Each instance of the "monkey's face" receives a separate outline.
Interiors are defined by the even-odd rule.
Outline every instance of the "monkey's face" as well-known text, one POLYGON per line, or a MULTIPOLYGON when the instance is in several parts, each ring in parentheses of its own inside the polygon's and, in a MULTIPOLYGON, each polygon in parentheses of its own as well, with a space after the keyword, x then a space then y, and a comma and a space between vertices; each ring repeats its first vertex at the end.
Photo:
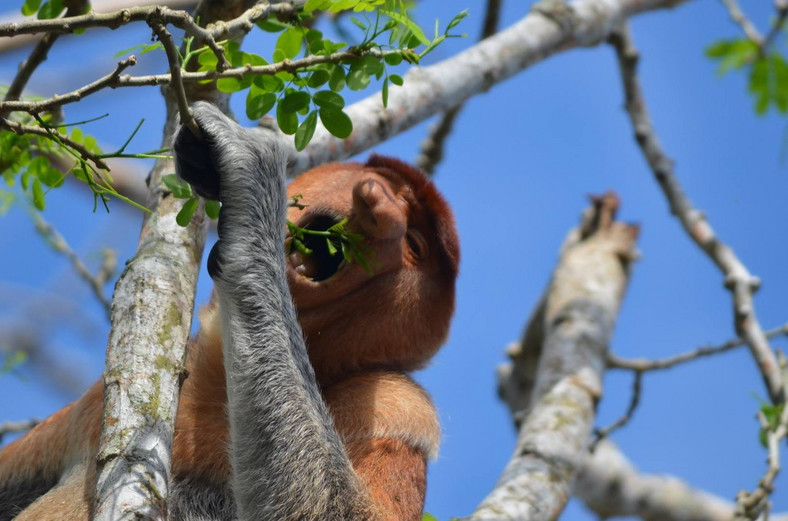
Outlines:
POLYGON ((446 204, 429 181, 423 175, 396 161, 376 158, 366 165, 355 163, 325 165, 301 175, 289 185, 288 196, 300 195, 305 209, 289 207, 288 218, 300 227, 323 231, 347 218, 346 231, 363 235, 362 251, 369 269, 344 259, 340 251, 332 255, 324 237, 306 235, 305 244, 313 252, 307 256, 291 246, 287 264, 290 287, 315 367, 330 367, 331 362, 313 360, 319 356, 334 357, 321 346, 342 346, 346 350, 375 345, 375 352, 364 351, 350 357, 351 362, 363 365, 375 364, 377 357, 389 364, 394 358, 403 369, 422 365, 445 338, 453 308, 458 249, 453 220, 446 204))

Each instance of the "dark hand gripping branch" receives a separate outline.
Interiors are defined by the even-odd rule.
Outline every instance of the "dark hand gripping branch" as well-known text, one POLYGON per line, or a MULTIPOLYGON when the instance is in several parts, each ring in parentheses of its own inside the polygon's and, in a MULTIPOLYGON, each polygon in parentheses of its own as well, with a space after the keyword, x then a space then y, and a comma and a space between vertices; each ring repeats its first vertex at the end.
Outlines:
POLYGON ((201 195, 222 201, 218 230, 219 240, 209 255, 208 265, 220 298, 229 410, 233 493, 239 520, 372 520, 369 503, 355 475, 316 384, 290 294, 285 268, 284 239, 287 207, 285 181, 286 156, 274 133, 241 128, 209 103, 197 103, 192 110, 204 137, 201 142, 186 128, 181 128, 175 142, 176 170, 201 195))

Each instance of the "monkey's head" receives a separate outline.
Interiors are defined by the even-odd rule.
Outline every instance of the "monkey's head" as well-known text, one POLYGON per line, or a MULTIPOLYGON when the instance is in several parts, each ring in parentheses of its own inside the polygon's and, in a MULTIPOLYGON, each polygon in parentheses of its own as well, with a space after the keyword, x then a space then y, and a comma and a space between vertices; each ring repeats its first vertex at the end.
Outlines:
POLYGON ((290 207, 287 218, 301 227, 323 231, 347 217, 346 230, 364 235, 363 248, 368 270, 358 263, 345 261, 340 251, 332 255, 324 237, 305 235, 305 244, 313 252, 306 256, 292 246, 287 265, 290 286, 313 364, 320 382, 328 383, 346 373, 361 369, 411 370, 423 366, 445 340, 454 306, 455 282, 458 270, 459 245, 452 213, 432 182, 421 172, 400 161, 373 155, 367 163, 328 164, 306 172, 292 182, 288 190, 289 196, 301 195, 305 209, 290 207))

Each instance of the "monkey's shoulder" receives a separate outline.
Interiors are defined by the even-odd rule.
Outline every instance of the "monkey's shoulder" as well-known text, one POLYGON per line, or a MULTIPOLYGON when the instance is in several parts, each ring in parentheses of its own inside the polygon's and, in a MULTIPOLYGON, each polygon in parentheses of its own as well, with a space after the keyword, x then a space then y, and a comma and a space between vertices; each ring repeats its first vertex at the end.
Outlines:
POLYGON ((432 460, 437 454, 441 433, 436 409, 426 391, 404 373, 380 371, 354 375, 339 382, 324 390, 324 396, 334 421, 335 426, 346 446, 378 439, 387 439, 401 442, 432 460))

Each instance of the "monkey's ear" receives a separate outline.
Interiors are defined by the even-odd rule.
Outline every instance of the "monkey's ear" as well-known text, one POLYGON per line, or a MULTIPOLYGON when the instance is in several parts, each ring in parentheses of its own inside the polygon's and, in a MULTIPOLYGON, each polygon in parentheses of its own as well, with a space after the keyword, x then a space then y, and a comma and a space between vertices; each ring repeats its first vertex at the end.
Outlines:
MULTIPOLYGON (((197 194, 210 200, 219 200, 219 176, 213 164, 210 154, 210 144, 197 138, 187 126, 181 126, 175 138, 173 145, 173 150, 175 154, 175 165, 176 173, 180 178, 189 183, 197 194)), ((205 139, 211 139, 204 132, 205 139)))

